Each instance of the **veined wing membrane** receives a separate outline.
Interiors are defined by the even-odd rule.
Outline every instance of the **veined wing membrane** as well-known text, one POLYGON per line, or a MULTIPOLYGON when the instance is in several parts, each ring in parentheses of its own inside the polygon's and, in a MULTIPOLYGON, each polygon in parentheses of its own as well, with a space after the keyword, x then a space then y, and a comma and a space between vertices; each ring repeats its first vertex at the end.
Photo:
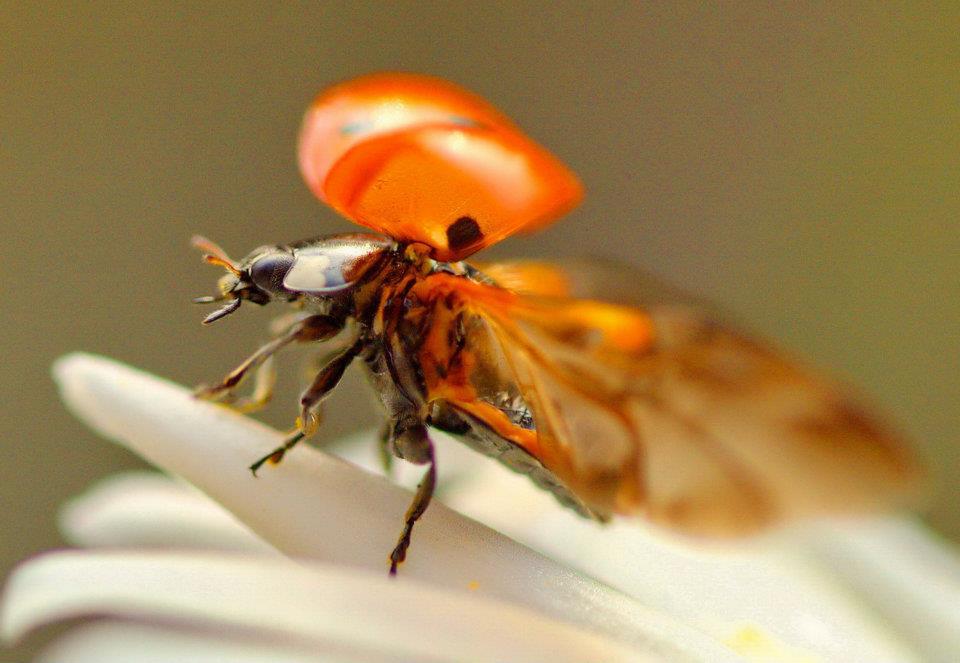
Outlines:
POLYGON ((744 534, 781 520, 821 513, 864 512, 900 499, 914 484, 919 471, 898 435, 874 417, 846 390, 767 347, 716 322, 691 307, 657 303, 644 309, 556 297, 531 297, 481 286, 465 291, 470 307, 487 318, 536 423, 539 459, 597 512, 640 513, 652 520, 697 535, 744 534))

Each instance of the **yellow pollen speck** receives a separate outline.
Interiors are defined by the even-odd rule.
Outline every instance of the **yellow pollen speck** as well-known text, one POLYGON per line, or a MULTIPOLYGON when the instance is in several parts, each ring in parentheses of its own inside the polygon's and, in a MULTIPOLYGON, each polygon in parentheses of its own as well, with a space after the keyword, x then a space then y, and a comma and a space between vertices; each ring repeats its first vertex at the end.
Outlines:
POLYGON ((747 660, 768 663, 814 663, 817 659, 812 656, 780 642, 753 625, 745 625, 735 631, 725 642, 732 649, 747 660))

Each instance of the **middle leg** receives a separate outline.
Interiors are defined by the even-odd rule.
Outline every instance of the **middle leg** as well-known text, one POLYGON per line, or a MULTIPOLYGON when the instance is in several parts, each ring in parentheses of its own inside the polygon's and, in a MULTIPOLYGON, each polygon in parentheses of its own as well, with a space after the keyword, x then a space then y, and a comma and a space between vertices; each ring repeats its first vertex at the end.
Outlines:
POLYGON ((221 399, 234 390, 252 370, 260 368, 264 362, 284 347, 295 342, 321 341, 331 339, 342 329, 343 325, 325 315, 312 315, 296 322, 275 338, 261 347, 215 385, 202 385, 195 390, 196 397, 212 400, 221 399))
POLYGON ((308 436, 313 434, 319 426, 320 420, 318 409, 322 401, 336 386, 344 374, 346 369, 363 347, 360 341, 356 342, 324 366, 318 373, 311 384, 303 393, 300 400, 301 409, 297 422, 297 429, 278 447, 253 463, 249 468, 254 475, 267 462, 274 465, 279 464, 287 452, 308 436))

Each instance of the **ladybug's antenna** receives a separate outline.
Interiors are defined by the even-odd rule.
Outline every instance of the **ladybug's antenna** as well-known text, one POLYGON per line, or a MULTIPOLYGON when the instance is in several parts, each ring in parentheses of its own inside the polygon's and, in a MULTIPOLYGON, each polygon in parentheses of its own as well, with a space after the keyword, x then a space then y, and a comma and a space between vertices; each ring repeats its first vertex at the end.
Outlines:
POLYGON ((211 264, 223 267, 235 275, 240 276, 241 272, 235 261, 232 260, 220 246, 208 239, 200 235, 194 235, 191 239, 191 245, 205 253, 204 260, 211 264))
POLYGON ((203 320, 203 324, 210 324, 234 312, 240 307, 242 300, 241 296, 232 291, 242 273, 238 266, 219 245, 200 235, 195 235, 191 239, 192 246, 204 252, 204 260, 209 263, 223 267, 229 271, 233 276, 225 275, 220 279, 220 294, 215 296, 206 296, 194 298, 193 303, 204 304, 227 301, 225 305, 210 314, 203 320))

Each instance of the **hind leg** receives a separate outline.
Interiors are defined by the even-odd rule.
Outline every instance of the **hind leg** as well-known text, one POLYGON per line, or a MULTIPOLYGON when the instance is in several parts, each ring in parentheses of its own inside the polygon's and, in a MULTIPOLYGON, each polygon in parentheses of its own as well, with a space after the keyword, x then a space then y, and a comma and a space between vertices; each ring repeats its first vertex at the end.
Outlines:
POLYGON ((389 556, 390 564, 390 575, 396 575, 398 565, 404 561, 410 544, 414 524, 422 517, 430 503, 436 484, 436 467, 433 447, 424 424, 415 417, 411 411, 404 411, 394 414, 394 419, 389 424, 386 442, 386 447, 392 454, 415 464, 428 464, 429 466, 418 487, 413 500, 405 514, 404 525, 397 543, 389 556))
POLYGON ((422 517, 430 503, 436 484, 436 466, 431 447, 429 466, 418 487, 413 500, 407 510, 403 529, 396 545, 389 556, 390 564, 389 575, 396 576, 398 565, 404 561, 410 544, 413 528, 416 522, 422 517))

